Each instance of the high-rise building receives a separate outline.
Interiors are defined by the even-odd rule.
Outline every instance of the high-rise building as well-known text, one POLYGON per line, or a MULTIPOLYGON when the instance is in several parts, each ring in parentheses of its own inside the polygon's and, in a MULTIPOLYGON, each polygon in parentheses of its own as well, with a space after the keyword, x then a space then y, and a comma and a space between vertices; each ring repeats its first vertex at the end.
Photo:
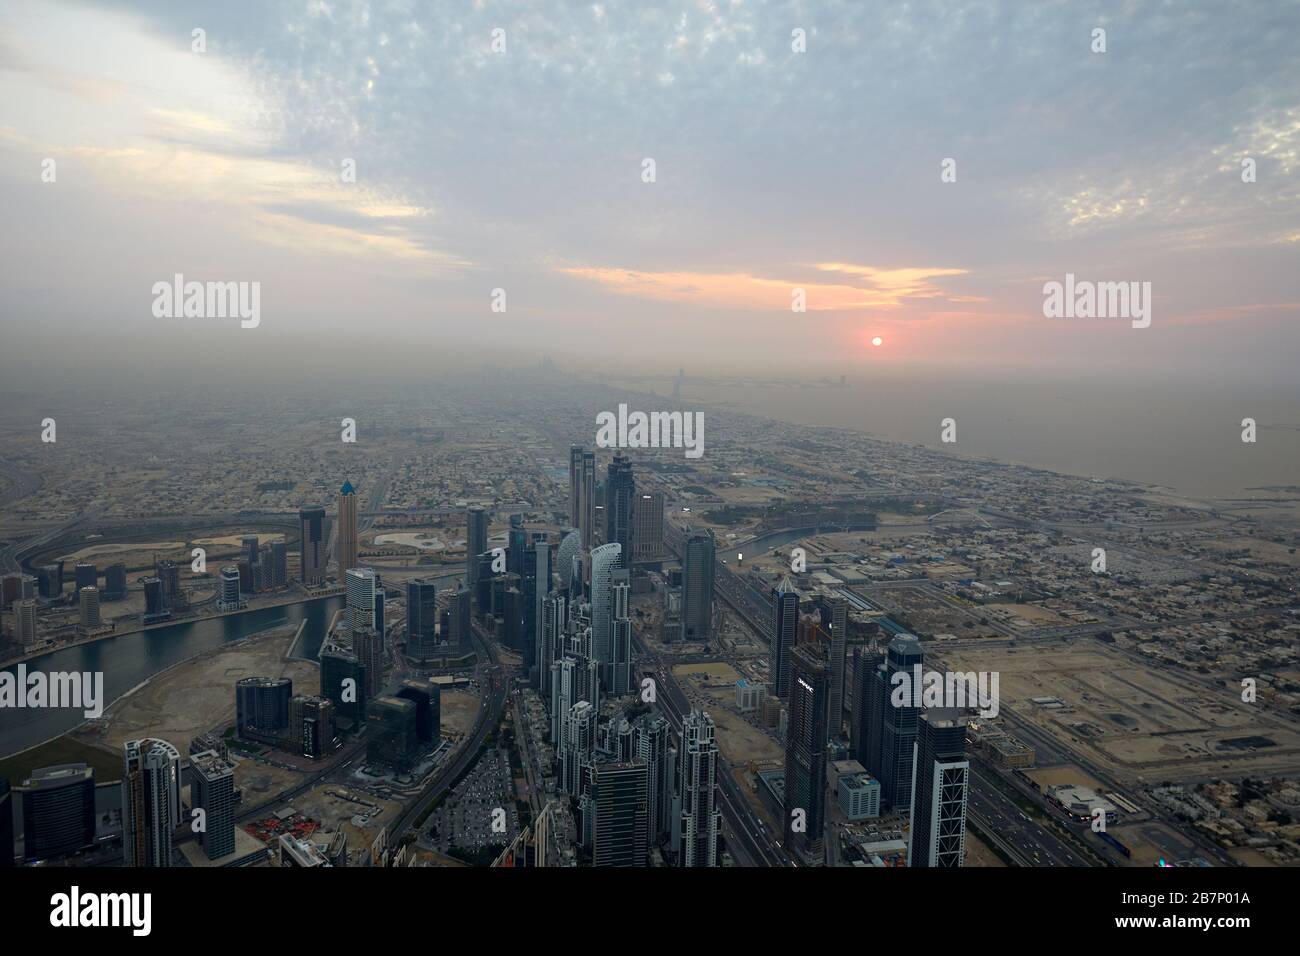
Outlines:
POLYGON ((284 541, 275 541, 270 546, 268 586, 273 589, 280 589, 286 587, 288 583, 288 563, 287 559, 288 547, 284 541))
POLYGON ((327 558, 325 550, 327 545, 324 534, 326 514, 324 507, 302 507, 299 512, 300 534, 300 578, 304 586, 311 588, 323 585, 325 581, 327 558))
POLYGON ((824 838, 826 791, 828 664, 827 649, 823 643, 798 644, 791 653, 791 688, 788 700, 788 723, 785 762, 785 796, 784 845, 788 853, 795 855, 806 865, 822 865, 824 861, 824 838))
POLYGON ((163 594, 163 584, 161 579, 156 576, 150 576, 143 579, 142 584, 145 601, 145 609, 142 617, 145 624, 166 620, 170 615, 163 594))
POLYGON ((241 545, 242 559, 247 562, 250 568, 259 565, 260 545, 259 540, 257 536, 244 536, 241 540, 241 545))
POLYGON ((914 752, 914 775, 910 797, 910 825, 908 847, 908 864, 912 867, 962 867, 964 860, 966 807, 968 798, 969 768, 965 744, 966 720, 955 707, 926 709, 919 717, 914 752))
POLYGON ((612 689, 613 594, 614 572, 620 568, 622 546, 617 543, 607 543, 591 551, 591 605, 592 655, 600 667, 602 682, 607 690, 612 689))
MULTIPOLYGON (((466 582, 470 591, 476 593, 480 575, 479 556, 487 551, 488 530, 489 526, 488 513, 484 508, 475 506, 468 509, 467 514, 466 549, 466 582)), ((481 614, 486 612, 486 608, 476 606, 475 610, 481 614)))
POLYGON ((352 567, 345 572, 346 590, 346 600, 350 625, 354 628, 372 628, 377 630, 375 619, 375 598, 379 581, 374 571, 368 568, 352 567))
POLYGON ((582 478, 583 447, 578 445, 572 445, 570 450, 569 469, 569 516, 571 526, 576 529, 580 526, 582 478))
POLYGON ((365 672, 365 697, 372 698, 382 692, 385 683, 384 648, 383 636, 372 628, 354 627, 351 632, 351 648, 365 672))
POLYGON ((590 795, 592 814, 592 861, 594 866, 613 867, 643 867, 647 865, 649 844, 647 765, 638 761, 622 762, 597 761, 592 768, 590 795))
POLYGON ((539 631, 537 659, 539 672, 540 689, 543 696, 549 702, 552 698, 552 667, 565 653, 564 643, 567 631, 567 599, 563 593, 551 590, 542 601, 541 624, 539 631))
POLYGON ((180 570, 175 561, 164 559, 155 562, 154 576, 161 582, 161 593, 164 606, 169 612, 175 612, 181 609, 185 602, 180 586, 180 570))
POLYGON ((625 457, 616 455, 608 467, 605 487, 604 542, 620 544, 629 567, 632 559, 633 516, 636 499, 634 470, 631 461, 625 457))
POLYGON ((873 694, 880 706, 878 721, 880 744, 879 767, 866 767, 881 782, 882 798, 893 810, 909 805, 915 741, 920 708, 911 706, 894 706, 892 701, 893 675, 902 672, 911 675, 914 666, 923 664, 923 648, 915 636, 900 633, 889 642, 884 669, 877 671, 876 680, 880 682, 873 694))
POLYGON ((677 791, 677 766, 674 758, 677 752, 671 745, 671 727, 662 715, 645 714, 638 721, 634 758, 647 766, 649 843, 656 845, 668 839, 674 831, 674 797, 677 791))
POLYGON ((471 611, 472 593, 462 582, 457 582, 457 589, 449 596, 448 611, 449 632, 447 636, 447 642, 450 646, 459 648, 463 652, 472 647, 472 615, 471 611))
POLYGON ((437 625, 439 617, 436 581, 431 578, 415 578, 406 583, 406 654, 417 660, 432 656, 438 642, 437 625))
POLYGON ((551 554, 547 533, 534 531, 530 536, 525 547, 523 559, 520 564, 520 589, 524 600, 522 634, 524 666, 531 686, 538 687, 544 680, 540 662, 539 648, 543 627, 543 602, 551 587, 551 554))
POLYGON ((93 845, 95 841, 95 794, 94 771, 84 764, 67 764, 34 770, 18 791, 22 805, 24 842, 23 857, 25 862, 53 859, 75 853, 93 845))
POLYGON ((217 606, 219 611, 227 611, 238 610, 242 605, 240 572, 238 567, 227 566, 220 569, 219 586, 217 606))
POLYGON ((594 749, 596 733, 596 710, 590 702, 580 699, 571 706, 564 719, 559 746, 560 758, 560 787, 575 798, 581 794, 585 769, 589 767, 594 749))
POLYGON ((0 576, 0 609, 8 609, 19 597, 21 589, 22 575, 15 573, 11 573, 0 576))
POLYGON ((582 451, 579 464, 578 483, 579 502, 576 526, 578 528, 583 549, 590 550, 595 546, 597 530, 596 523, 596 466, 594 453, 582 451))
POLYGON ((712 613, 715 567, 715 540, 711 530, 692 530, 687 531, 682 548, 682 641, 709 641, 712 636, 712 613))
POLYGON ((191 808, 202 810, 204 827, 200 832, 200 844, 209 861, 235 853, 234 819, 235 811, 234 763, 213 750, 190 756, 190 779, 191 808))
POLYGON ((619 697, 633 691, 632 628, 630 609, 630 571, 624 567, 614 570, 611 580, 611 634, 608 690, 611 695, 619 697))
POLYGON ((37 603, 35 599, 23 599, 16 602, 14 606, 15 622, 15 636, 19 644, 25 646, 35 643, 37 636, 37 613, 36 615, 37 603))
POLYGON ((236 681, 236 733, 242 735, 249 733, 262 736, 276 736, 284 733, 289 727, 289 705, 293 695, 291 679, 279 677, 248 677, 236 681))
POLYGON ((632 518, 632 545, 633 565, 658 564, 664 560, 663 535, 665 504, 664 494, 659 490, 648 493, 641 493, 635 497, 632 518))
POLYGON ((701 710, 693 710, 684 718, 678 757, 681 778, 678 787, 681 804, 680 840, 677 856, 678 865, 685 867, 712 867, 717 865, 717 845, 721 822, 716 781, 718 750, 713 719, 701 710))
MULTIPOLYGON (((557 569, 560 579, 561 590, 572 593, 575 574, 575 561, 580 565, 582 552, 581 535, 576 529, 570 529, 564 533, 556 557, 557 569)), ((581 591, 581 578, 579 573, 577 591, 581 591)))
POLYGON ((427 678, 415 678, 404 680, 396 695, 399 698, 410 701, 416 705, 416 738, 423 744, 436 743, 441 739, 440 723, 441 715, 441 694, 440 687, 427 678))
POLYGON ((799 596, 787 574, 771 593, 773 619, 771 636, 772 644, 770 649, 771 667, 775 693, 784 701, 788 701, 791 690, 791 654, 795 646, 799 616, 799 596))
POLYGON ((101 595, 102 600, 113 601, 120 600, 126 597, 128 589, 126 564, 119 562, 109 566, 105 572, 105 586, 101 595))
POLYGON ((79 596, 80 624, 83 629, 90 629, 99 627, 101 623, 100 606, 100 597, 98 588, 93 586, 85 586, 80 589, 79 596))
POLYGON ((334 647, 322 650, 320 657, 320 694, 332 702, 338 715, 357 723, 365 719, 367 699, 365 669, 355 654, 342 648, 334 647))
POLYGON ((883 664, 883 655, 863 648, 856 648, 852 660, 852 712, 850 718, 850 751, 853 758, 874 774, 879 770, 881 712, 880 687, 877 675, 883 664))
POLYGON ((91 563, 77 563, 74 570, 75 580, 75 592, 79 597, 81 592, 88 587, 93 588, 97 587, 98 572, 96 566, 91 563))
POLYGON ((338 563, 340 575, 357 566, 359 558, 357 496, 350 481, 345 481, 337 497, 338 521, 338 563))
POLYGON ((296 695, 290 700, 288 742, 297 748, 296 752, 312 758, 319 758, 331 752, 335 735, 334 716, 335 707, 333 701, 323 696, 310 696, 296 695))
POLYGON ((171 865, 172 831, 183 822, 180 794, 180 754, 174 746, 155 737, 124 742, 124 775, 121 783, 124 861, 127 867, 167 867, 171 865))
POLYGON ((829 714, 828 723, 829 734, 834 738, 840 734, 843 722, 847 641, 847 601, 841 597, 832 597, 826 601, 826 605, 830 635, 830 685, 828 701, 829 714))
POLYGON ((376 697, 370 704, 367 755, 369 761, 386 765, 400 772, 410 771, 419 754, 419 743, 417 731, 417 706, 413 701, 397 697, 384 695, 376 697))

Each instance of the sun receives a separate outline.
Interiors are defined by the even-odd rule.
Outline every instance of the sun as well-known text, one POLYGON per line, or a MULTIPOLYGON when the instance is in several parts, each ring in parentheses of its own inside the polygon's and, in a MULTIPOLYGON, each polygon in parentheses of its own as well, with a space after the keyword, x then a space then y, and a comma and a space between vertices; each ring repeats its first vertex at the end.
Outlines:
POLYGON ((883 339, 879 336, 875 336, 872 340, 872 345, 878 347, 883 344, 883 339))

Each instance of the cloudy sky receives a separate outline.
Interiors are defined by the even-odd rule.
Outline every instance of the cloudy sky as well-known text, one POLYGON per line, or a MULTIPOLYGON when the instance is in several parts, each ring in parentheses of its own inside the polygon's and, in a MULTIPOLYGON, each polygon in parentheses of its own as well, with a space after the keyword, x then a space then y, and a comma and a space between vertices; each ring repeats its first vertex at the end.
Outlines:
POLYGON ((468 350, 552 357, 566 366, 595 356, 653 367, 817 368, 836 373, 924 364, 1015 370, 1294 382, 1300 332, 1300 12, 1296 3, 692 2, 681 3, 143 2, 7 2, 0 9, 0 182, 4 370, 136 362, 241 363, 317 350, 323 359, 374 353, 415 365, 468 350), (193 280, 260 281, 262 326, 247 331, 231 320, 155 318, 151 286, 177 273, 193 280), (1152 282, 1153 324, 1043 317, 1043 283, 1072 273, 1084 280, 1152 282), (956 160, 956 182, 941 182, 943 159, 956 160), (791 312, 793 289, 805 290, 807 312, 791 312), (506 290, 506 313, 490 310, 495 288, 506 290), (1255 160, 1256 183, 1241 182, 1244 158, 1255 160), (1105 29, 1106 53, 1093 52, 1095 28, 1105 29))

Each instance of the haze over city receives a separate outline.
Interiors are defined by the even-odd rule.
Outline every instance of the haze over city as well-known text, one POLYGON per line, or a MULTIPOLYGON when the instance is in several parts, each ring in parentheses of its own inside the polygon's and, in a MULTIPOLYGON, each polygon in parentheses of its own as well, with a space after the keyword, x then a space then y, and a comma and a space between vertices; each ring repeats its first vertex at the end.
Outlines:
MULTIPOLYGON (((0 873, 13 873, 15 925, 131 927, 136 936, 192 932, 190 899, 257 897, 238 925, 261 936, 323 899, 374 900, 374 868, 401 868, 364 928, 413 925, 435 894, 448 925, 477 918, 473 871, 495 868, 800 869, 826 914, 869 904, 911 921, 934 916, 941 893, 906 870, 952 868, 951 912, 968 922, 1013 900, 1018 929, 1248 928, 1286 910, 1277 873, 1300 866, 1300 68, 1300 4, 1268 2, 766 2, 587 3, 294 0, 219 3, 11 1, 0 8, 0 675, 0 873), (320 885, 274 870, 336 870, 320 885)), ((535 874, 499 934, 574 886, 535 874)), ((733 924, 737 905, 676 884, 701 921, 733 924)), ((351 906, 320 925, 360 929, 351 906)), ((595 891, 632 900, 621 874, 595 891)))

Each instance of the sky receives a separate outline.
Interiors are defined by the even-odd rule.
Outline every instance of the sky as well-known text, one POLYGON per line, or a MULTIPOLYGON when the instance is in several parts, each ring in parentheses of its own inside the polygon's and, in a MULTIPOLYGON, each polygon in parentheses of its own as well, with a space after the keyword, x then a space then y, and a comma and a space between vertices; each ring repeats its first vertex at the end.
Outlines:
POLYGON ((1294 385, 1300 335, 1300 5, 1292 2, 706 2, 664 3, 100 2, 7 1, 0 9, 1 382, 54 372, 169 366, 198 371, 297 363, 331 374, 361 360, 414 370, 470 356, 605 367, 899 376, 921 366, 1003 375, 1294 385), (1043 316, 1044 284, 1070 273, 1083 280, 1152 283, 1152 322, 1043 316), (152 287, 180 272, 187 280, 260 282, 259 327, 220 317, 156 317, 152 287), (1245 158, 1255 161, 1255 182, 1241 181, 1245 158), (802 289, 807 311, 792 311, 794 289, 802 289), (942 181, 944 160, 955 160, 955 181, 942 181), (493 311, 495 289, 505 290, 505 312, 493 311))

